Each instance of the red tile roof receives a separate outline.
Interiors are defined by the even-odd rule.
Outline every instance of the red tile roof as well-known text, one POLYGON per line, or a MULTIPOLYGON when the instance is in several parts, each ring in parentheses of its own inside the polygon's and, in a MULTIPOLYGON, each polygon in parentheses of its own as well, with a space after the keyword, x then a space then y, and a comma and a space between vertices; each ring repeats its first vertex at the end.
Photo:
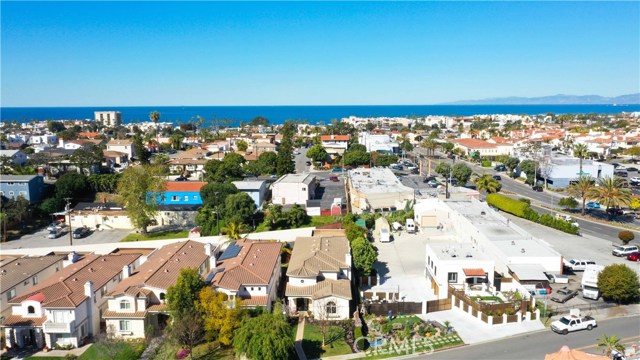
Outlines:
POLYGON ((484 276, 486 275, 484 270, 481 268, 472 268, 470 269, 463 269, 465 276, 484 276))
POLYGON ((276 242, 241 240, 234 245, 242 247, 237 256, 220 261, 217 265, 217 269, 225 269, 216 273, 212 281, 212 286, 232 290, 239 290, 242 285, 268 285, 275 267, 279 265, 282 243, 276 242))
POLYGON ((321 141, 348 141, 350 140, 350 136, 348 135, 322 135, 321 137, 321 141))
POLYGON ((467 139, 454 139, 451 141, 465 147, 470 148, 476 149, 481 148, 496 148, 496 144, 489 143, 483 140, 477 139, 465 138, 467 139))
POLYGON ((195 192, 199 192, 202 187, 207 184, 207 182, 203 182, 181 181, 172 181, 166 183, 166 191, 180 191, 195 192))
POLYGON ((145 318, 147 311, 129 312, 120 312, 107 310, 102 313, 102 317, 105 318, 145 318))
POLYGON ((45 317, 24 317, 17 315, 9 315, 2 324, 3 327, 34 327, 41 326, 48 319, 45 317))

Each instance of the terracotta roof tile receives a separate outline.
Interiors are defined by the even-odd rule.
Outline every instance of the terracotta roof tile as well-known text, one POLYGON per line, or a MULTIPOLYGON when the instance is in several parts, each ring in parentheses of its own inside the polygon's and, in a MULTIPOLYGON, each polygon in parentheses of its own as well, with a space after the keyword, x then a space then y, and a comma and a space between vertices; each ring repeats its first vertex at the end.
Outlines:
POLYGON ((350 300, 351 298, 351 290, 350 281, 345 279, 339 280, 335 280, 325 279, 311 286, 296 286, 288 283, 286 286, 286 290, 285 295, 288 297, 310 297, 315 300, 330 296, 335 296, 350 300))
POLYGON ((243 285, 269 285, 275 267, 279 265, 282 243, 276 242, 241 240, 232 243, 234 246, 241 247, 239 253, 235 256, 219 261, 217 265, 218 272, 214 276, 212 280, 212 287, 233 290, 237 290, 243 285))
POLYGON ((351 267, 346 262, 345 255, 350 253, 350 249, 348 241, 345 236, 335 236, 327 237, 316 236, 312 237, 297 237, 287 271, 287 276, 318 276, 321 271, 329 271, 338 272, 343 268, 351 267))
POLYGON ((269 301, 269 297, 267 296, 254 296, 247 298, 243 298, 241 302, 243 306, 268 306, 269 301))
POLYGON ((4 321, 1 326, 4 327, 37 327, 42 325, 48 319, 45 317, 24 317, 17 315, 9 315, 4 321))
MULTIPOLYGON (((59 262, 62 269, 62 265, 61 261, 66 257, 63 255, 47 255, 47 256, 15 258, 3 264, 0 268, 0 293, 3 293, 8 290, 27 280, 30 281, 33 276, 53 265, 59 262)), ((39 279, 41 283, 45 279, 39 279)))
POLYGON ((172 181, 166 183, 166 191, 182 191, 195 192, 199 192, 202 187, 208 183, 206 182, 182 181, 172 181))
POLYGON ((348 135, 322 135, 321 137, 321 141, 348 141, 350 140, 350 136, 348 135))
POLYGON ((129 312, 120 312, 107 310, 102 313, 102 317, 105 318, 144 318, 146 315, 147 311, 129 312))
POLYGON ((453 139, 452 142, 456 143, 462 146, 475 149, 482 148, 495 148, 496 144, 489 143, 483 140, 477 139, 465 138, 467 139, 453 139))

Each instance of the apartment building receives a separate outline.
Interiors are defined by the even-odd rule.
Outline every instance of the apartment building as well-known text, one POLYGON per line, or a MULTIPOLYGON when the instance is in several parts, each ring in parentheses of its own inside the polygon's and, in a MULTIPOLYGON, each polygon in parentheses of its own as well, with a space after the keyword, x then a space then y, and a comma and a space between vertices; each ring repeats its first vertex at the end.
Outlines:
POLYGON ((122 124, 122 117, 121 112, 117 111, 94 111, 94 117, 95 121, 107 127, 115 127, 122 124))

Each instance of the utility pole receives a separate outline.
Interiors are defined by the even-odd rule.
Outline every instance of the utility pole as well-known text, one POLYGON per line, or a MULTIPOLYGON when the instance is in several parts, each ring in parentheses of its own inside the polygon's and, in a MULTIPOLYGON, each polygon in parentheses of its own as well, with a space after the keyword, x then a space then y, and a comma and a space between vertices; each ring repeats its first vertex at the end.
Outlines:
POLYGON ((65 208, 67 215, 68 213, 69 219, 68 223, 69 229, 69 240, 70 246, 73 246, 73 231, 71 222, 71 218, 70 199, 72 198, 67 197, 66 199, 65 197, 66 203, 65 208))

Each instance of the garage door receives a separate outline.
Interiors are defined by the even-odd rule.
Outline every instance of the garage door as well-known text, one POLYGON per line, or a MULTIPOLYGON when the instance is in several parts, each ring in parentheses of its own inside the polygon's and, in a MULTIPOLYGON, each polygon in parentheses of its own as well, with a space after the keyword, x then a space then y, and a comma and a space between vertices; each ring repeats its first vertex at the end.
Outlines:
POLYGON ((423 227, 436 227, 437 225, 436 216, 434 215, 422 215, 420 221, 420 226, 423 227))

